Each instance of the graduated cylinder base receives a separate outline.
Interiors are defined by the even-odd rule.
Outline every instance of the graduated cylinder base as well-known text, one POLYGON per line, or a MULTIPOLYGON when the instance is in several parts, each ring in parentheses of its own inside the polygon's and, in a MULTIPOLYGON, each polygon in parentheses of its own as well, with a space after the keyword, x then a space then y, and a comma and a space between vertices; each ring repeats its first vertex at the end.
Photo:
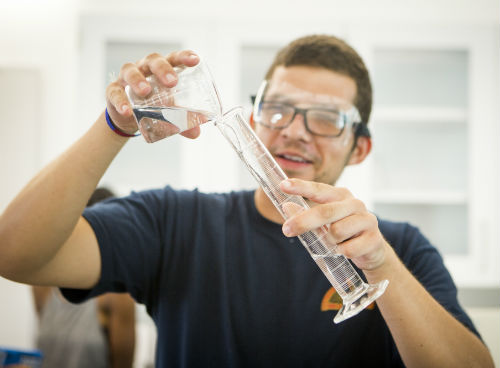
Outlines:
POLYGON ((362 288, 359 293, 358 293, 351 298, 343 300, 343 305, 333 320, 335 323, 339 323, 351 317, 356 315, 383 294, 389 282, 388 280, 384 280, 376 284, 368 284, 364 283, 362 288))

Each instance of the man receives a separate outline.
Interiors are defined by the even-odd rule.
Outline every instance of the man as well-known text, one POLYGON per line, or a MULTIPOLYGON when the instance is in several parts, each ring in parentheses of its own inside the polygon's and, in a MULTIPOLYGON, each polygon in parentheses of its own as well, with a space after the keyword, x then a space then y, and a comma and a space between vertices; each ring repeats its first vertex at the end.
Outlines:
MULTIPOLYGON (((158 328, 157 366, 327 366, 352 367, 369 365, 422 367, 493 366, 490 354, 456 300, 456 289, 437 252, 416 229, 405 224, 378 221, 347 189, 333 187, 345 166, 362 162, 370 152, 371 142, 366 128, 371 108, 371 87, 366 67, 353 49, 333 36, 312 36, 296 40, 281 51, 267 74, 269 90, 257 103, 251 124, 290 179, 281 183, 282 191, 307 197, 313 207, 284 222, 262 190, 213 195, 169 189, 142 192, 94 206, 81 216, 86 202, 108 166, 137 127, 123 89, 126 84, 144 96, 151 90, 144 77, 154 72, 167 87, 177 84, 173 65, 195 66, 200 59, 191 51, 175 52, 166 58, 153 53, 136 64, 123 65, 118 80, 106 88, 110 130, 103 113, 86 134, 28 184, 2 215, 0 226, 0 273, 16 281, 61 286, 67 298, 76 301, 108 291, 128 291, 138 302, 145 303, 158 328), (339 325, 332 324, 332 312, 320 311, 336 304, 330 284, 294 236, 327 224, 331 240, 338 244, 338 251, 350 258, 371 284, 387 278, 391 284, 373 306, 339 325), (358 109, 362 124, 351 112, 358 109)), ((182 134, 195 139, 201 132, 198 127, 182 134)))

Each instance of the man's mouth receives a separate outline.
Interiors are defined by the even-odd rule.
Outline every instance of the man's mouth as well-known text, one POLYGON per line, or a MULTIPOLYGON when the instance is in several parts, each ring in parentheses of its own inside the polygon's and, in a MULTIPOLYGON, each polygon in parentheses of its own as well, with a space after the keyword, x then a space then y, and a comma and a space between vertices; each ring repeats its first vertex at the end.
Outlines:
POLYGON ((312 161, 300 155, 292 153, 279 153, 275 154, 275 158, 282 169, 287 170, 300 170, 307 167, 313 163, 312 161))
POLYGON ((311 161, 307 160, 300 156, 287 154, 278 154, 277 157, 288 160, 300 163, 311 163, 311 161))

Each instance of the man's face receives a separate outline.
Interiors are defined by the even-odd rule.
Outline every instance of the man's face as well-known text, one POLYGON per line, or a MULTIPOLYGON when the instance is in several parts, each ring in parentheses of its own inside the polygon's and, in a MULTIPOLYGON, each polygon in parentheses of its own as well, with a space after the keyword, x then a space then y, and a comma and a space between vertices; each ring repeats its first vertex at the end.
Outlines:
MULTIPOLYGON (((280 130, 271 129, 257 123, 255 127, 256 133, 284 171, 288 177, 333 184, 337 181, 345 165, 350 163, 353 135, 351 135, 346 145, 340 137, 334 138, 317 136, 313 135, 306 130, 302 115, 297 114, 289 126, 280 130)), ((286 95, 286 86, 292 86, 308 92, 309 97, 314 94, 327 95, 353 103, 356 95, 356 84, 351 78, 323 68, 316 68, 304 66, 297 66, 287 67, 279 66, 275 70, 270 81, 271 86, 282 86, 278 92, 271 89, 265 95, 276 93, 282 95, 286 95)), ((305 108, 314 106, 314 101, 293 101, 296 106, 305 108)))

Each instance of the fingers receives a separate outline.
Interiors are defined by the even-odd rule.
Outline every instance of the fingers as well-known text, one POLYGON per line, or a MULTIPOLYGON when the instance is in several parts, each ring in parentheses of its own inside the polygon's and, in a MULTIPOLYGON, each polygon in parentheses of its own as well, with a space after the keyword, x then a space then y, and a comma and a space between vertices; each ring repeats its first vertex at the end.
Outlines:
POLYGON ((360 256, 355 251, 348 247, 348 245, 353 243, 356 239, 364 237, 377 229, 377 222, 375 216, 369 213, 365 213, 363 214, 353 215, 345 218, 337 222, 333 223, 329 226, 329 233, 333 241, 338 245, 340 249, 348 249, 353 253, 346 252, 345 256, 360 256))
POLYGON ((147 56, 140 60, 137 64, 137 69, 142 75, 147 76, 153 74, 164 84, 168 87, 173 87, 177 82, 177 76, 172 65, 167 61, 167 58, 157 53, 154 53, 147 56))
POLYGON ((136 94, 143 96, 147 95, 150 91, 151 87, 147 81, 145 76, 136 64, 130 63, 126 63, 121 67, 119 76, 118 80, 120 84, 124 87, 129 84, 130 86, 136 94))
POLYGON ((372 232, 378 233, 378 223, 375 216, 367 211, 363 202, 353 197, 349 191, 343 188, 338 188, 325 184, 294 179, 289 179, 281 182, 281 187, 286 193, 304 196, 319 204, 303 211, 296 211, 283 225, 283 231, 286 236, 298 236, 308 231, 317 229, 326 225, 329 233, 329 241, 339 245, 339 250, 352 252, 348 255, 358 255, 369 250, 366 246, 359 248, 350 248, 351 244, 356 243, 356 239, 363 237, 372 232))
POLYGON ((182 51, 174 52, 168 55, 167 57, 167 61, 173 66, 185 65, 191 67, 197 65, 199 61, 200 60, 198 55, 192 51, 190 50, 184 50, 182 51))
POLYGON ((353 197, 347 189, 334 187, 326 184, 306 181, 298 179, 286 179, 279 185, 284 193, 300 195, 318 204, 304 211, 296 211, 291 218, 287 219, 283 225, 283 231, 286 236, 298 236, 308 231, 317 229, 323 226, 328 227, 328 241, 337 244, 337 251, 353 261, 360 269, 367 270, 377 268, 384 262, 386 249, 390 247, 379 231, 377 217, 368 211, 363 202, 353 197))
POLYGON ((358 235, 348 239, 341 243, 337 243, 337 252, 342 254, 351 259, 360 257, 370 253, 377 248, 375 240, 375 232, 370 231, 366 231, 362 233, 359 233, 358 235))
POLYGON ((300 179, 288 179, 281 182, 280 187, 282 191, 286 193, 299 195, 317 203, 325 203, 333 201, 339 201, 352 196, 352 195, 346 188, 334 187, 330 185, 322 183, 302 180, 300 179))
POLYGON ((331 234, 335 242, 341 242, 353 236, 360 231, 363 226, 367 225, 367 222, 363 221, 363 216, 368 216, 372 214, 364 210, 364 204, 360 201, 356 199, 350 199, 340 202, 335 202, 316 206, 301 212, 286 220, 283 226, 283 230, 286 236, 298 236, 308 231, 316 229, 324 225, 329 225, 331 234))
POLYGON ((282 210, 286 217, 286 218, 291 217, 307 209, 303 207, 303 206, 293 202, 286 202, 282 204, 282 210))
POLYGON ((366 231, 361 234, 338 245, 336 251, 344 255, 355 263, 357 267, 363 270, 371 270, 375 269, 384 263, 387 250, 391 248, 389 244, 385 240, 378 231, 374 230, 366 231))
MULTIPOLYGON (((116 112, 126 117, 130 117, 133 112, 125 91, 125 86, 129 85, 136 95, 147 96, 151 91, 151 85, 147 82, 146 77, 152 74, 156 75, 159 80, 168 87, 173 87, 177 82, 177 74, 175 73, 174 66, 184 65, 191 66, 198 64, 200 57, 190 50, 175 52, 165 57, 157 53, 153 53, 148 55, 136 63, 127 63, 122 66, 117 80, 108 85, 106 92, 106 96, 108 103, 108 108, 112 107, 110 114, 116 117, 116 112)), ((200 133, 194 130, 183 135, 189 137, 197 137, 200 133)))
POLYGON ((177 75, 174 69, 175 66, 185 65, 191 67, 199 63, 199 56, 190 50, 182 50, 184 51, 173 52, 166 57, 157 53, 153 53, 148 55, 136 63, 127 63, 122 66, 118 79, 120 84, 124 87, 129 84, 135 93, 141 96, 147 95, 150 91, 151 87, 147 81, 146 77, 153 74, 164 84, 168 87, 173 87, 177 82, 177 75))
MULTIPOLYGON (((117 112, 122 115, 128 117, 132 114, 132 110, 129 101, 123 88, 118 82, 114 82, 107 86, 106 92, 106 96, 108 101, 108 108, 111 107, 117 112)), ((112 111, 109 112, 112 113, 112 111)))
POLYGON ((194 139, 198 137, 200 135, 201 131, 199 126, 197 126, 195 127, 180 133, 182 135, 185 137, 192 139, 194 139))
MULTIPOLYGON (((307 231, 312 230, 327 224, 332 224, 350 216, 357 215, 365 213, 368 214, 364 205, 360 200, 353 198, 348 198, 342 201, 332 202, 315 206, 305 211, 299 213, 287 220, 284 224, 284 230, 286 227, 286 231, 285 235, 290 236, 297 236, 307 231)), ((336 239, 338 242, 346 239, 336 239)))

